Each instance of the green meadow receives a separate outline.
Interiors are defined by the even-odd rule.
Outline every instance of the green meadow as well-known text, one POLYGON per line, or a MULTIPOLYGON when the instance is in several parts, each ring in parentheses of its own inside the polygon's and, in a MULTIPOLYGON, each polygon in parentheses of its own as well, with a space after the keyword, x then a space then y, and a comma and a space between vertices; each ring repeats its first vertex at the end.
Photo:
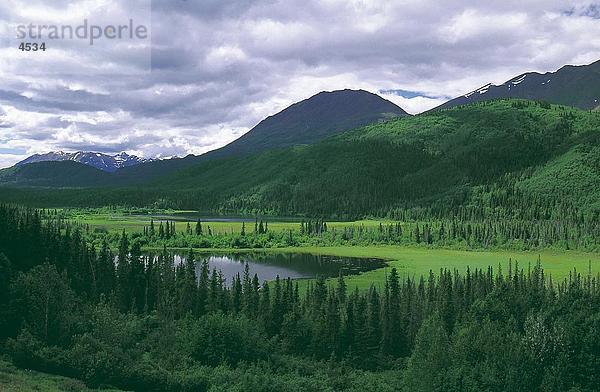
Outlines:
POLYGON ((289 251, 352 257, 373 257, 388 260, 388 267, 345 278, 349 288, 367 289, 371 284, 382 286, 389 269, 395 267, 401 277, 418 278, 422 275, 426 277, 431 269, 437 276, 439 271, 444 268, 464 272, 468 269, 486 269, 491 265, 496 273, 500 267, 504 275, 508 273, 510 263, 514 270, 516 262, 520 268, 527 270, 529 265, 534 266, 539 258, 546 275, 555 279, 561 279, 568 278, 569 274, 574 268, 580 273, 588 274, 590 262, 593 274, 600 272, 600 254, 555 250, 529 251, 472 251, 394 246, 375 246, 361 247, 354 247, 294 248, 289 251))
MULTIPOLYGON (((147 214, 135 212, 130 213, 121 211, 113 212, 108 212, 102 209, 96 210, 92 209, 86 210, 73 210, 63 209, 63 213, 70 219, 89 226, 92 230, 97 228, 109 231, 120 231, 124 230, 128 233, 142 232, 144 227, 148 227, 153 220, 156 226, 165 221, 175 222, 177 232, 185 232, 188 223, 193 226, 198 219, 202 220, 204 227, 210 227, 214 234, 223 233, 240 232, 244 220, 247 230, 252 232, 254 224, 254 218, 237 218, 217 217, 203 218, 194 211, 171 211, 147 214)), ((269 230, 277 232, 290 230, 299 230, 301 219, 280 220, 276 218, 263 219, 268 223, 269 230)), ((381 223, 388 223, 384 220, 358 220, 360 221, 326 222, 330 228, 353 226, 376 227, 381 223)))

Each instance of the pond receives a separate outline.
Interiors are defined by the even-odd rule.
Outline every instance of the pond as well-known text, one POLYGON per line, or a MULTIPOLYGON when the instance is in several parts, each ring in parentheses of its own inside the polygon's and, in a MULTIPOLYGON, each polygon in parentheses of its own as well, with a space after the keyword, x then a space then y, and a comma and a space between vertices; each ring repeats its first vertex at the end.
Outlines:
MULTIPOLYGON (((243 275, 246 262, 248 264, 250 276, 258 275, 260 281, 273 280, 278 276, 282 279, 290 278, 294 279, 313 278, 318 276, 331 277, 338 277, 341 270, 344 275, 353 275, 383 267, 387 264, 384 260, 372 258, 364 258, 344 257, 297 253, 246 252, 248 253, 195 254, 196 266, 196 273, 200 274, 202 262, 206 260, 211 271, 215 269, 222 272, 226 284, 230 283, 236 274, 243 275)), ((184 261, 187 255, 174 253, 173 257, 176 265, 184 261)))

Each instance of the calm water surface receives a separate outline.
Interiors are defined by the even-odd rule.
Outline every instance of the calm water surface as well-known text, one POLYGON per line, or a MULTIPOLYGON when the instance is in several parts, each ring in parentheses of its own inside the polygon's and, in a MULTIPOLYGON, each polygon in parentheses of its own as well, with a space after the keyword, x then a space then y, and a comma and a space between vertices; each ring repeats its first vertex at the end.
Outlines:
MULTIPOLYGON (((250 276, 257 274, 260 280, 273 280, 278 276, 282 279, 290 278, 294 279, 305 278, 314 278, 318 276, 337 277, 342 270, 345 275, 352 275, 386 266, 385 260, 371 258, 357 258, 295 253, 267 253, 253 252, 251 253, 221 254, 195 254, 196 272, 200 273, 201 265, 204 260, 208 261, 210 270, 220 270, 227 283, 231 282, 233 277, 237 274, 243 275, 246 262, 249 266, 250 276)), ((174 253, 174 260, 176 265, 184 261, 187 255, 174 253)), ((147 254, 151 257, 155 255, 147 254)))

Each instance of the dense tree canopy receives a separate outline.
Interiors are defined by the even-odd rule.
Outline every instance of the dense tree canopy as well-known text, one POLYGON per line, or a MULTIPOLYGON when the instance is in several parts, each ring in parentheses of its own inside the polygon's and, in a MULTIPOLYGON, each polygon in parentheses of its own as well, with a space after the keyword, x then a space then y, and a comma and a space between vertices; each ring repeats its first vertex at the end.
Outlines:
MULTIPOLYGON (((487 390, 534 391, 595 390, 600 383, 599 375, 600 281, 591 271, 574 271, 565 281, 553 281, 538 265, 524 267, 511 262, 509 270, 467 270, 464 274, 443 269, 422 277, 401 279, 395 269, 389 270, 384 287, 349 292, 342 274, 332 286, 321 277, 300 291, 297 283, 285 278, 264 283, 247 272, 236 276, 228 286, 219 270, 210 271, 205 261, 196 271, 192 252, 180 265, 166 249, 155 259, 141 254, 139 240, 122 233, 116 255, 103 243, 99 250, 80 229, 39 211, 4 206, 0 208, 0 266, 7 286, 1 286, 3 350, 19 365, 81 378, 91 385, 110 385, 137 390, 206 390, 210 388, 252 390, 339 390, 476 391, 487 390), (34 238, 38 247, 23 246, 34 238)), ((421 237, 436 236, 436 230, 428 234, 420 228, 421 237)), ((324 225, 312 223, 306 225, 323 229, 324 225)))

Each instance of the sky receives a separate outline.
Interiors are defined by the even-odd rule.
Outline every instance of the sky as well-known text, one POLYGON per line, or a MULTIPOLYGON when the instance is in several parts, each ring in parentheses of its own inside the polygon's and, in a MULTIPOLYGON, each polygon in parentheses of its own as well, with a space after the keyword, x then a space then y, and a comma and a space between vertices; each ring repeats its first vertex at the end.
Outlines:
POLYGON ((123 151, 145 157, 164 157, 200 154, 231 142, 268 116, 321 91, 344 89, 362 89, 379 94, 414 115, 491 82, 498 85, 521 73, 554 71, 566 64, 581 65, 600 59, 600 3, 589 1, 522 0, 489 1, 377 0, 58 0, 3 0, 0 6, 0 167, 8 167, 32 154, 53 151, 94 151, 115 154, 123 151), (85 21, 102 29, 126 25, 147 27, 147 34, 109 38, 107 33, 90 45, 89 38, 50 37, 48 27, 41 39, 19 37, 17 26, 81 26, 85 21), (46 51, 24 52, 17 47, 24 43, 46 42, 46 51))

